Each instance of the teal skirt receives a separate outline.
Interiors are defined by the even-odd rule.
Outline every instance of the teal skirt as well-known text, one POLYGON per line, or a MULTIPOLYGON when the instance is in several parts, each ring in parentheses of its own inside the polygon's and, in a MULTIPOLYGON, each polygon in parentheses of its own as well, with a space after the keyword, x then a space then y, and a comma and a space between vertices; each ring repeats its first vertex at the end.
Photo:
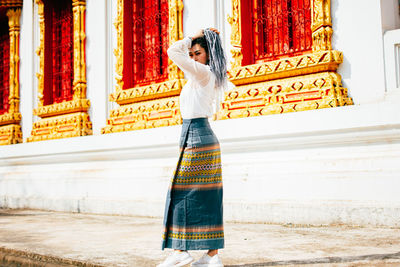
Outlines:
POLYGON ((162 245, 162 249, 169 248, 180 250, 200 250, 219 249, 224 247, 223 212, 223 194, 221 170, 221 156, 219 142, 215 135, 211 129, 207 118, 197 118, 195 119, 183 120, 182 131, 180 141, 180 157, 168 191, 167 196, 164 217, 164 229, 162 245))

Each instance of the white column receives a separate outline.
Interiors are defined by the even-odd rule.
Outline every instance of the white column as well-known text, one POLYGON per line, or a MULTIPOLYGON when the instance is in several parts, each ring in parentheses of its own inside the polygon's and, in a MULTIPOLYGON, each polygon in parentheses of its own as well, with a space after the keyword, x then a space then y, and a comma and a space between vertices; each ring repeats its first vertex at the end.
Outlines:
POLYGON ((28 136, 29 137, 31 132, 34 118, 33 113, 34 104, 36 100, 37 83, 36 72, 34 69, 34 61, 37 57, 35 52, 37 47, 38 42, 34 41, 34 32, 38 34, 38 25, 37 21, 34 21, 34 10, 33 6, 34 4, 32 0, 24 0, 21 17, 20 46, 20 75, 19 79, 20 85, 20 111, 22 115, 22 119, 21 123, 24 142, 28 136))
POLYGON ((107 66, 108 62, 108 51, 111 47, 108 47, 107 24, 110 19, 107 16, 107 0, 87 0, 86 13, 86 53, 87 75, 87 98, 91 101, 91 106, 89 112, 90 117, 93 127, 93 134, 96 135, 100 134, 101 128, 105 126, 107 117, 108 87, 109 74, 107 66))

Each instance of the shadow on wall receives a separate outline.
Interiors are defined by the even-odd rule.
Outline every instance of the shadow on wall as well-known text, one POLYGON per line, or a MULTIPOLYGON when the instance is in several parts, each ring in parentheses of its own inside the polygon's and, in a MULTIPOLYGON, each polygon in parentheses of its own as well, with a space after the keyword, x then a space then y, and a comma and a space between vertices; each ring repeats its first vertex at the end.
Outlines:
MULTIPOLYGON (((347 81, 351 79, 352 71, 351 64, 347 57, 345 53, 343 55, 343 63, 340 64, 338 69, 337 72, 341 75, 342 79, 342 84, 344 88, 348 88, 348 96, 354 100, 354 98, 351 93, 351 89, 347 83, 347 81)), ((337 44, 338 40, 340 40, 340 30, 339 32, 335 22, 335 18, 337 18, 337 13, 339 9, 339 5, 340 5, 339 1, 331 1, 331 8, 332 26, 333 30, 332 39, 332 48, 333 50, 337 50, 341 51, 338 49, 337 44)))

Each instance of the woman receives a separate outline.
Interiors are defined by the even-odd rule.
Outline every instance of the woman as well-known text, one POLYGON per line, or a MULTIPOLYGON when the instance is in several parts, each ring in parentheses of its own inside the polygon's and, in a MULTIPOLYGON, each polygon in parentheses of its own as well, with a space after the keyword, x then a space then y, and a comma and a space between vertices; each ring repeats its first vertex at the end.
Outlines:
POLYGON ((213 114, 225 87, 226 81, 226 63, 218 30, 211 28, 199 31, 195 36, 185 38, 173 44, 168 50, 168 57, 188 76, 188 81, 182 90, 180 97, 180 108, 183 120, 182 131, 180 139, 180 157, 167 196, 164 218, 164 230, 162 248, 171 248, 176 251, 163 262, 157 267, 183 266, 194 261, 187 250, 209 250, 197 261, 191 266, 212 267, 223 267, 218 255, 218 249, 224 248, 221 163, 219 142, 210 127, 208 120, 213 114))

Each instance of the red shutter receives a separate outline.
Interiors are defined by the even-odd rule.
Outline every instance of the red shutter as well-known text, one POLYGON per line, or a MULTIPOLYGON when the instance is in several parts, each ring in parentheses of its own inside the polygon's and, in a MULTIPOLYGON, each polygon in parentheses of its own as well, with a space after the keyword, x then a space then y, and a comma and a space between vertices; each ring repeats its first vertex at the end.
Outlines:
POLYGON ((130 1, 126 0, 124 7, 125 8, 124 19, 129 21, 124 21, 124 89, 146 85, 151 83, 162 82, 168 78, 168 57, 166 52, 169 44, 168 31, 169 13, 168 4, 168 0, 136 0, 130 1))
POLYGON ((52 71, 52 88, 53 102, 56 103, 72 100, 73 92, 73 17, 71 1, 57 1, 54 3, 52 19, 52 58, 53 62, 52 71))
POLYGON ((244 57, 243 64, 252 64, 276 59, 284 57, 298 55, 312 50, 311 16, 311 11, 310 0, 256 0, 248 1, 242 0, 242 33, 253 33, 244 40, 252 40, 249 42, 243 42, 243 53, 244 57))
POLYGON ((0 62, 1 60, 0 69, 0 114, 4 114, 4 113, 8 112, 9 106, 9 72, 10 64, 9 66, 10 60, 10 43, 8 27, 8 19, 2 19, 0 23, 0 62))
POLYGON ((48 0, 44 1, 45 13, 45 50, 44 83, 44 105, 49 105, 55 103, 72 100, 73 94, 73 21, 72 4, 71 0, 59 0, 57 1, 48 0))

